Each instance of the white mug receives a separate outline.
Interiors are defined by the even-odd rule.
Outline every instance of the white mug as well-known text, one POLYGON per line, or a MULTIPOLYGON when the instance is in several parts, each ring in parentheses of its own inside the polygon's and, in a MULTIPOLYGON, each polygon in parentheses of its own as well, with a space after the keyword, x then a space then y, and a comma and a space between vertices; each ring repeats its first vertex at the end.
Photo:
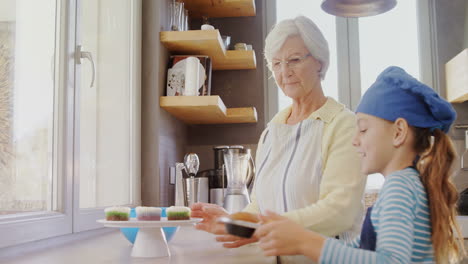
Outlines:
POLYGON ((201 27, 201 30, 214 30, 215 28, 211 25, 207 24, 203 24, 201 27))

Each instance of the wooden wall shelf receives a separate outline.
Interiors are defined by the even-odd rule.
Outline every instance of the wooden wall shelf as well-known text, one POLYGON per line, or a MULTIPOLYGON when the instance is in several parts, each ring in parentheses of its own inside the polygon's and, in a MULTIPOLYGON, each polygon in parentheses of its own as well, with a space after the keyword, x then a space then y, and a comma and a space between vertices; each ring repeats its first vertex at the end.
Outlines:
POLYGON ((189 10, 190 17, 199 18, 203 16, 212 17, 233 17, 252 16, 256 16, 255 0, 217 0, 215 1, 211 0, 182 0, 185 4, 185 8, 189 10))
POLYGON ((174 53, 184 55, 206 55, 211 57, 213 70, 229 70, 252 69, 256 69, 256 59, 254 51, 232 50, 225 50, 220 34, 218 30, 191 30, 189 31, 164 31, 160 32, 160 39, 164 46, 174 53))
POLYGON ((257 113, 255 107, 231 108, 226 108, 226 107, 220 97, 215 95, 216 96, 164 96, 160 97, 160 106, 178 119, 188 124, 218 124, 241 123, 257 123, 257 113))

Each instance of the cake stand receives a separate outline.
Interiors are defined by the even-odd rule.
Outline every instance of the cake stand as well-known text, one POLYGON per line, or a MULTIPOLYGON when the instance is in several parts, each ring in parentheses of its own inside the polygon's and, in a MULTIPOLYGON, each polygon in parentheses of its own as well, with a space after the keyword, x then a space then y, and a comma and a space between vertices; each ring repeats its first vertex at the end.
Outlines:
POLYGON ((190 226, 203 220, 199 218, 193 218, 189 220, 173 220, 169 221, 166 217, 161 217, 161 221, 139 221, 135 218, 132 218, 128 221, 117 221, 97 220, 97 222, 102 224, 106 227, 124 228, 129 227, 139 228, 131 255, 133 257, 142 257, 147 258, 156 257, 165 257, 170 256, 170 252, 162 227, 190 226))

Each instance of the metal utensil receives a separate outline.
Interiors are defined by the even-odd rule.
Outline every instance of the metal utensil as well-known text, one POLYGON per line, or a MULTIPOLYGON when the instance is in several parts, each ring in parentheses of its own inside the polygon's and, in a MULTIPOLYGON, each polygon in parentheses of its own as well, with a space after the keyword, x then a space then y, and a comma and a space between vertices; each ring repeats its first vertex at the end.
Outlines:
POLYGON ((465 148, 464 152, 460 158, 461 162, 461 169, 464 170, 468 170, 468 130, 465 130, 465 148))
POLYGON ((199 169, 200 162, 199 161, 198 155, 194 153, 187 153, 184 158, 184 164, 185 168, 184 168, 189 177, 195 177, 199 169))

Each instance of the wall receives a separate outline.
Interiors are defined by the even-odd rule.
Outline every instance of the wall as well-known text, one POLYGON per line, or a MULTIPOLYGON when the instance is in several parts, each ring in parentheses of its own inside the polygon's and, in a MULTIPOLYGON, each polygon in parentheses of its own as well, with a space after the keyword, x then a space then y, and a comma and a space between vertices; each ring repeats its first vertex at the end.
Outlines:
MULTIPOLYGON (((258 124, 208 125, 201 125, 187 126, 171 116, 164 110, 159 107, 159 96, 164 95, 166 78, 168 52, 161 44, 159 40, 159 30, 169 30, 169 20, 167 16, 168 0, 161 1, 143 0, 142 49, 142 178, 142 199, 144 205, 153 205, 166 206, 174 204, 174 186, 169 183, 169 167, 183 160, 185 152, 195 152, 199 154, 201 165, 200 170, 212 168, 213 161, 212 146, 217 145, 244 145, 255 150, 257 141, 264 128, 264 78, 263 74, 264 64, 262 52, 264 37, 262 7, 263 0, 256 0, 257 15, 253 17, 227 18, 210 19, 210 23, 220 30, 222 34, 232 36, 231 43, 244 42, 253 45, 257 60, 257 70, 249 70, 214 71, 212 75, 212 94, 219 94, 227 107, 233 107, 256 106, 258 114, 258 124)), ((199 28, 200 21, 192 20, 192 29, 199 28)))
MULTIPOLYGON (((464 49, 464 38, 468 30, 465 26, 465 21, 467 16, 466 12, 468 3, 466 0, 452 0, 450 1, 435 1, 436 26, 437 38, 437 60, 439 71, 439 82, 441 94, 444 97, 446 93, 445 76, 445 64, 456 55, 464 49)), ((454 179, 459 191, 463 190, 468 187, 468 171, 464 171, 460 170, 460 160, 458 159, 456 163, 456 168, 457 172, 454 179)), ((450 135, 454 141, 457 151, 459 155, 463 154, 465 148, 464 141, 464 129, 456 129, 452 128, 450 135)), ((457 112, 458 117, 454 124, 468 124, 468 102, 457 104, 453 104, 457 112)))
POLYGON ((142 123, 142 150, 141 154, 142 162, 142 205, 167 206, 173 204, 174 186, 169 184, 169 166, 182 159, 184 154, 184 148, 187 144, 187 127, 159 107, 159 97, 164 95, 166 76, 166 66, 169 54, 159 41, 159 32, 169 29, 167 14, 168 1, 142 0, 142 7, 142 123))

